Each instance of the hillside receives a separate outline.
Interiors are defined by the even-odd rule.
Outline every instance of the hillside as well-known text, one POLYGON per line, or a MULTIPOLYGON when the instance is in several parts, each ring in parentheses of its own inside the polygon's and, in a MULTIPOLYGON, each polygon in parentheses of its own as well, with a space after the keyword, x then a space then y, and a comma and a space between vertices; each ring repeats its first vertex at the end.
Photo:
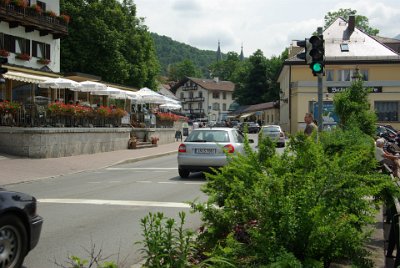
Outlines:
POLYGON ((212 63, 216 61, 216 51, 205 50, 201 50, 183 43, 178 42, 166 36, 161 36, 155 33, 150 33, 154 41, 157 53, 158 58, 161 66, 161 74, 166 76, 167 72, 168 65, 177 63, 187 59, 191 60, 203 73, 204 77, 208 77, 208 68, 212 63))

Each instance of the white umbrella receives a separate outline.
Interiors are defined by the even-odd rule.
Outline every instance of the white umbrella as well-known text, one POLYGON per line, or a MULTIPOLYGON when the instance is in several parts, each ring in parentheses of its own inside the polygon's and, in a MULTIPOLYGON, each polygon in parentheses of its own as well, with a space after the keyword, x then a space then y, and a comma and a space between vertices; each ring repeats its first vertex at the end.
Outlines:
POLYGON ((77 82, 69 79, 63 78, 53 78, 40 83, 39 82, 39 87, 43 88, 47 88, 62 89, 68 88, 72 90, 77 90, 82 86, 77 82))
POLYGON ((112 96, 114 94, 119 94, 122 90, 112 87, 108 87, 104 90, 92 91, 89 93, 92 95, 101 95, 112 96))
POLYGON ((84 81, 79 83, 81 86, 80 91, 83 92, 101 91, 105 90, 107 89, 107 85, 98 82, 90 81, 84 81))
POLYGON ((178 110, 182 108, 183 107, 179 104, 167 103, 165 104, 163 104, 158 107, 171 110, 178 110))
POLYGON ((143 88, 136 92, 138 94, 142 97, 142 102, 145 103, 163 104, 166 103, 164 96, 146 87, 143 88))

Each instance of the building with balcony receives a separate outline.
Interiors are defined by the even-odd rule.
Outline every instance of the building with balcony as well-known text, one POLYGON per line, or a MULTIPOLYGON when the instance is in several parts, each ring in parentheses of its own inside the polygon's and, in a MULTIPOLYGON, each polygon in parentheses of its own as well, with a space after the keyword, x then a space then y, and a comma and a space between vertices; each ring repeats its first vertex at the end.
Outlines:
POLYGON ((68 28, 69 16, 60 13, 59 0, 32 0, 16 2, 8 1, 0 1, 0 57, 7 57, 8 63, 2 66, 8 69, 7 73, 3 74, 3 80, 4 84, 0 86, 0 99, 17 101, 22 103, 27 101, 33 91, 35 96, 42 96, 51 99, 55 98, 54 92, 51 92, 47 89, 41 91, 37 86, 37 84, 50 78, 59 77, 60 67, 60 38, 64 37, 68 35, 68 28))
POLYGON ((186 77, 186 78, 180 81, 170 89, 175 92, 176 97, 182 102, 182 110, 189 118, 194 119, 205 118, 210 121, 221 121, 226 119, 228 115, 228 110, 233 101, 233 94, 235 87, 234 83, 227 81, 221 81, 217 78, 211 79, 206 79, 186 77))
MULTIPOLYGON (((376 111, 379 123, 390 124, 397 128, 400 128, 400 80, 399 76, 400 68, 400 57, 398 53, 389 47, 355 27, 355 16, 350 16, 349 22, 339 18, 323 32, 325 43, 325 55, 326 59, 325 70, 325 76, 323 76, 323 117, 325 125, 334 125, 337 121, 337 117, 334 113, 333 98, 335 94, 351 86, 353 79, 357 79, 356 73, 361 75, 364 82, 363 86, 373 89, 369 96, 371 108, 376 111)), ((317 77, 314 77, 311 70, 307 64, 296 56, 301 50, 293 44, 290 49, 289 57, 285 62, 278 79, 281 88, 280 105, 280 124, 285 131, 293 134, 305 128, 304 116, 306 112, 312 112, 317 119, 317 103, 318 99, 317 92, 317 77)))

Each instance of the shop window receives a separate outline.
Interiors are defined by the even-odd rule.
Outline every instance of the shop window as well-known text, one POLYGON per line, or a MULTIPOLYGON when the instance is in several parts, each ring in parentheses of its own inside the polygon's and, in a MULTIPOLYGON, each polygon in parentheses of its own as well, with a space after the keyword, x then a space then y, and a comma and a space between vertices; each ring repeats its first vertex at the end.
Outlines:
POLYGON ((378 121, 385 121, 389 122, 398 121, 399 115, 399 102, 397 101, 376 101, 374 102, 374 106, 378 119, 378 121))

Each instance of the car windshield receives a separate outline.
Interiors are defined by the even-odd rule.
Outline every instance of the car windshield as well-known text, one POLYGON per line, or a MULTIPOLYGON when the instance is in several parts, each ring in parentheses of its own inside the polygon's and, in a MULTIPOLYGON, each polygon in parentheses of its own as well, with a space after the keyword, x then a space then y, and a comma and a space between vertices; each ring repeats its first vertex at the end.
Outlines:
POLYGON ((280 132, 280 128, 277 126, 266 126, 268 127, 263 127, 263 132, 280 132))
POLYGON ((229 136, 227 131, 221 130, 195 130, 190 133, 190 134, 186 140, 186 142, 229 142, 229 136))

